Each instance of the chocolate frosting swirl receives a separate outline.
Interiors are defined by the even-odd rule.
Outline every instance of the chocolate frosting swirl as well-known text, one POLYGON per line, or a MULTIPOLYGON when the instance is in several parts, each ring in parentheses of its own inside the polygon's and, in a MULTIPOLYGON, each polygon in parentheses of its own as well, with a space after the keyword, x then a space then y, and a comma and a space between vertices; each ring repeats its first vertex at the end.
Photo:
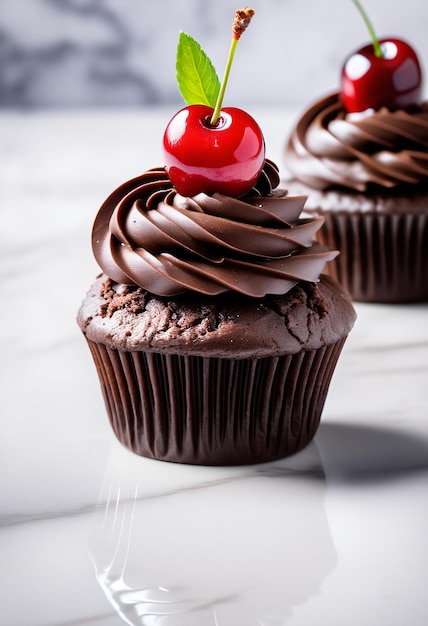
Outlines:
POLYGON ((428 102, 412 109, 392 112, 385 108, 373 113, 347 115, 341 103, 340 95, 336 93, 319 100, 307 109, 292 131, 285 152, 287 167, 296 178, 315 189, 326 189, 333 186, 339 186, 365 192, 370 185, 385 188, 397 187, 402 184, 417 184, 428 179, 428 102))
POLYGON ((253 297, 262 297, 267 294, 284 294, 300 281, 316 282, 326 261, 333 259, 338 254, 312 243, 315 232, 322 226, 323 218, 299 219, 306 198, 302 196, 287 196, 285 191, 271 191, 280 182, 277 167, 268 159, 255 186, 244 198, 237 199, 218 194, 209 195, 202 193, 190 198, 180 196, 172 185, 163 167, 152 169, 122 185, 111 194, 101 207, 94 223, 92 241, 95 258, 102 269, 113 281, 130 285, 137 285, 156 295, 169 296, 188 290, 214 295, 231 290, 253 297))

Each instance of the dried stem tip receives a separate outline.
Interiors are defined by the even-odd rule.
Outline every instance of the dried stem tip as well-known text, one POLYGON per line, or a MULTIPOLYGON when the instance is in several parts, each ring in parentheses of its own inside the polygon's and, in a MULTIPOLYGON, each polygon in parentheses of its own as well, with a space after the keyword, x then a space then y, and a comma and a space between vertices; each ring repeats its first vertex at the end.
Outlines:
POLYGON ((255 11, 245 6, 244 8, 235 11, 235 18, 232 26, 233 38, 239 40, 241 36, 248 26, 250 24, 251 20, 255 13, 255 11))

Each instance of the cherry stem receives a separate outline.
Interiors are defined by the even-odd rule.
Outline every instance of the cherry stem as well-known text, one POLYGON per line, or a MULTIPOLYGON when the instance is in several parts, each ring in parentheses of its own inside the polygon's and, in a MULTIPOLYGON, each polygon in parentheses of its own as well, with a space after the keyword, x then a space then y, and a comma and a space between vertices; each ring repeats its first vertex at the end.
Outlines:
POLYGON ((222 81, 213 114, 210 121, 210 125, 215 126, 219 119, 227 84, 237 45, 241 36, 248 26, 255 12, 254 10, 247 7, 244 8, 235 12, 235 18, 232 27, 233 34, 225 69, 222 81))
POLYGON ((226 88, 233 59, 237 45, 238 39, 233 38, 231 44, 223 78, 217 99, 215 107, 210 123, 214 127, 219 118, 223 101, 226 88))
POLYGON ((373 43, 374 53, 376 57, 383 58, 384 55, 382 51, 380 46, 379 41, 376 35, 372 24, 362 6, 358 0, 353 0, 354 4, 357 8, 361 15, 367 27, 373 43))

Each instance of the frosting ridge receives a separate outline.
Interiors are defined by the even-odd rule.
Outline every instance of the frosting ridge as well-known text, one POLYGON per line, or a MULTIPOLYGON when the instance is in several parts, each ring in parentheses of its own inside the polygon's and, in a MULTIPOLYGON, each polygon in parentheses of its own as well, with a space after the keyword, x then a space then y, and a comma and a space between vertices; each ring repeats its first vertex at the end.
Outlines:
POLYGON ((371 184, 387 189, 402 184, 417 184, 428 179, 428 102, 408 110, 389 111, 386 107, 378 111, 356 115, 347 115, 337 92, 317 101, 306 110, 296 124, 290 135, 285 152, 287 167, 296 178, 313 188, 322 190, 332 186, 339 186, 365 192, 371 184))
POLYGON ((139 286, 157 295, 170 296, 189 290, 211 295, 215 295, 231 290, 253 297, 287 293, 298 281, 316 282, 326 261, 332 260, 338 253, 313 243, 314 235, 323 223, 323 218, 299 218, 305 202, 305 196, 287 196, 285 191, 274 190, 279 181, 278 169, 271 161, 266 160, 262 173, 254 187, 244 198, 236 199, 216 193, 212 195, 202 193, 190 198, 180 196, 173 187, 164 168, 154 168, 118 187, 102 205, 94 222, 92 242, 95 257, 102 270, 115 282, 139 286))

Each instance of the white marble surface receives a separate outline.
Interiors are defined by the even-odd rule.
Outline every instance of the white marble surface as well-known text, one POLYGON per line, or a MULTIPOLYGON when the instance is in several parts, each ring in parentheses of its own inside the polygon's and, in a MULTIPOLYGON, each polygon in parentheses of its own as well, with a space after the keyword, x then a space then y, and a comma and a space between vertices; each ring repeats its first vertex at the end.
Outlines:
MULTIPOLYGON (((161 0, 0 0, 0 107, 22 107, 140 106, 180 102, 175 76, 175 57, 178 34, 181 29, 196 38, 208 53, 221 77, 230 41, 230 28, 235 10, 246 4, 230 0, 161 0)), ((296 105, 303 106, 313 99, 337 88, 342 64, 347 56, 370 40, 366 27, 351 0, 301 0, 294 2, 283 0, 253 0, 249 5, 257 11, 249 32, 242 40, 235 59, 227 94, 228 102, 243 105, 268 104, 285 106, 296 105)), ((396 36, 412 42, 424 65, 428 57, 428 40, 426 33, 428 6, 426 0, 395 2, 388 0, 363 0, 379 37, 396 36)))
MULTIPOLYGON (((0 513, 0 625, 5 626, 213 626, 357 626, 366 625, 425 626, 428 617, 428 306, 391 306, 357 305, 358 319, 338 364, 317 436, 305 451, 286 460, 254 467, 207 468, 172 465, 136 457, 119 446, 109 428, 92 360, 75 321, 76 310, 97 269, 90 248, 90 229, 98 205, 117 184, 160 162, 160 136, 172 110, 133 112, 23 115, 14 113, 0 115, 0 247, 2 279, 0 341, 1 366, 0 513)), ((281 163, 282 145, 295 111, 252 110, 264 129, 269 155, 281 163)))

